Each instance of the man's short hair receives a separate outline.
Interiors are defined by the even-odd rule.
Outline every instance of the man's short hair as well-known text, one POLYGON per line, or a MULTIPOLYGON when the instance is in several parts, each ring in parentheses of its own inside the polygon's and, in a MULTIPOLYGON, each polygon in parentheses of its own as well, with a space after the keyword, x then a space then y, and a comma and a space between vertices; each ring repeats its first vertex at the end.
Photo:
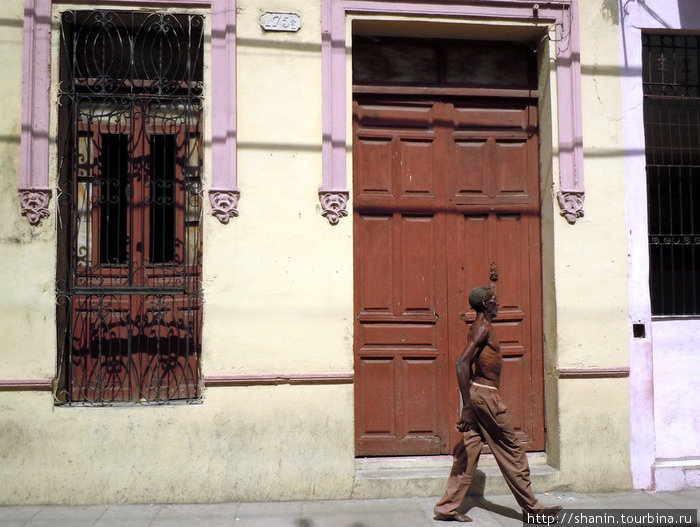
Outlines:
POLYGON ((475 311, 479 312, 485 310, 483 303, 493 296, 493 293, 490 287, 484 286, 479 286, 472 289, 469 295, 469 304, 475 311))

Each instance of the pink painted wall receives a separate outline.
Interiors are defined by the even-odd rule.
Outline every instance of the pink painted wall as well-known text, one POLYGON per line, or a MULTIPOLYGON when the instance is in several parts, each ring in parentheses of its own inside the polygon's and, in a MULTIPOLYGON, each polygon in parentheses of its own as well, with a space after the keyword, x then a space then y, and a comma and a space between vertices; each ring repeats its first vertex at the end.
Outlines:
POLYGON ((653 321, 654 404, 655 412, 656 457, 660 459, 679 458, 700 458, 700 320, 685 321, 681 320, 653 321))
POLYGON ((700 379, 700 320, 652 320, 648 285, 647 204, 644 144, 641 45, 642 29, 700 29, 700 4, 695 0, 629 0, 621 4, 621 80, 623 89, 626 202, 630 259, 629 270, 630 316, 631 454, 633 483, 636 488, 654 488, 658 490, 670 490, 685 486, 698 486, 700 480, 693 477, 694 459, 700 467, 700 399, 697 395, 700 379), (635 322, 645 324, 646 334, 645 338, 632 338, 632 326, 635 322))

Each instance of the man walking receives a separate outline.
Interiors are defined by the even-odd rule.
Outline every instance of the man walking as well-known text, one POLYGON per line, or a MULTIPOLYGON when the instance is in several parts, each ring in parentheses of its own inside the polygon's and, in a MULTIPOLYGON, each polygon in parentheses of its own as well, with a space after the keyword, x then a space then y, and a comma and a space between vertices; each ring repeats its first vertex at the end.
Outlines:
POLYGON ((538 515, 540 519, 546 516, 553 517, 562 507, 545 508, 538 501, 531 488, 530 472, 525 450, 517 437, 499 392, 500 374, 503 359, 492 322, 498 313, 498 304, 495 292, 489 287, 476 287, 470 292, 469 303, 477 313, 476 319, 469 328, 467 343, 457 362, 458 383, 462 400, 462 408, 457 427, 464 437, 453 449, 454 461, 444 495, 434 508, 436 520, 466 522, 471 521, 470 517, 457 511, 469 489, 484 443, 488 444, 508 485, 524 514, 538 515))

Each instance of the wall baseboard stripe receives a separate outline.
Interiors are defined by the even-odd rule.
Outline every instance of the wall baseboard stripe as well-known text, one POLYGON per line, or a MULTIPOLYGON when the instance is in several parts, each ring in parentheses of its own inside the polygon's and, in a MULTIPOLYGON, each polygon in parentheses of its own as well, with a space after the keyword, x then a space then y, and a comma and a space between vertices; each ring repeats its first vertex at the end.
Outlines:
POLYGON ((53 391, 53 379, 0 379, 0 392, 5 391, 53 391))
POLYGON ((282 384, 301 385, 328 384, 352 384, 354 381, 354 372, 331 372, 327 373, 294 373, 272 374, 240 374, 204 375, 204 383, 206 387, 248 386, 263 385, 278 385, 282 384))
POLYGON ((618 378, 629 377, 630 372, 629 367, 585 367, 581 368, 558 368, 558 377, 561 379, 576 379, 580 378, 584 379, 589 378, 618 378))
MULTIPOLYGON (((272 385, 279 385, 283 384, 298 385, 341 384, 352 384, 354 380, 354 372, 331 372, 327 373, 294 373, 272 374, 238 374, 204 375, 204 386, 209 387, 272 385)), ((53 379, 0 379, 0 392, 17 391, 53 391, 53 379)))

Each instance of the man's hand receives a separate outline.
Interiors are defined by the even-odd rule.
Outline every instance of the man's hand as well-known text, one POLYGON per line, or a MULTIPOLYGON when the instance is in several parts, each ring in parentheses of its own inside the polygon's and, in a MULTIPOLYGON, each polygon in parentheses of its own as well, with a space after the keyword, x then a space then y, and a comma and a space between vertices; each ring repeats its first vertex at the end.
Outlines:
POLYGON ((461 412, 460 418, 456 425, 457 430, 460 432, 465 432, 471 428, 475 425, 475 420, 471 404, 466 403, 463 408, 461 412))

